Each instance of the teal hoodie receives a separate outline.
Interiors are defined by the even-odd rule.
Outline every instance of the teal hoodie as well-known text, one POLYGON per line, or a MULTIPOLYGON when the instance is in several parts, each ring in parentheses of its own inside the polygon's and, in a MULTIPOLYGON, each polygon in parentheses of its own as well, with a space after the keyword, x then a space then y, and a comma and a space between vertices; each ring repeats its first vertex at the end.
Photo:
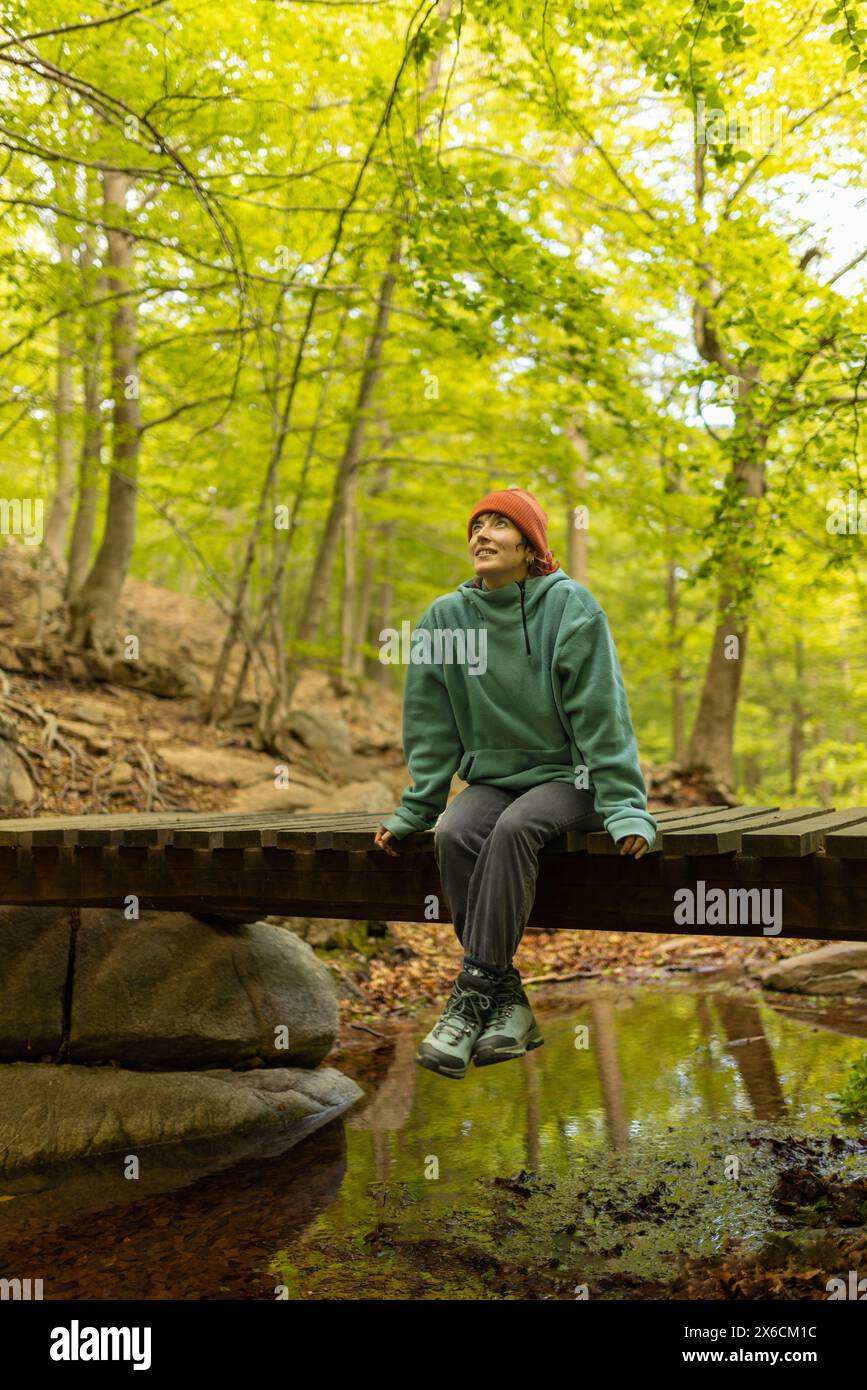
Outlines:
POLYGON ((432 828, 445 807, 454 773, 469 784, 482 783, 520 793, 549 780, 576 783, 576 769, 586 766, 590 778, 577 782, 593 794, 596 811, 615 841, 637 833, 653 843, 657 823, 646 807, 646 792, 621 671, 605 613, 587 589, 560 570, 490 590, 474 579, 461 583, 456 591, 432 601, 412 634, 403 703, 403 746, 412 786, 403 793, 399 809, 382 823, 397 838, 432 828))

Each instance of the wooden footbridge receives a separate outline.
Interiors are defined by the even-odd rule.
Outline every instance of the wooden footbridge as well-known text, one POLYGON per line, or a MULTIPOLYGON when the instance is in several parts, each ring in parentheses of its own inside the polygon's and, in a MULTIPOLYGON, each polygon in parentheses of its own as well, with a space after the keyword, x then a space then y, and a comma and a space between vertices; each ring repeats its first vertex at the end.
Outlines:
MULTIPOLYGON (((403 921, 451 920, 433 854, 433 830, 400 841, 398 857, 390 857, 372 843, 383 815, 354 813, 287 816, 278 812, 241 815, 198 813, 45 817, 0 822, 0 904, 123 908, 132 894, 142 908, 253 917, 268 914, 403 921)), ((655 812, 660 830, 651 851, 640 860, 620 855, 607 832, 568 832, 544 847, 530 927, 597 929, 867 940, 867 807, 843 811, 742 806, 728 809, 713 807, 655 812), (769 908, 779 907, 773 926, 769 908)))

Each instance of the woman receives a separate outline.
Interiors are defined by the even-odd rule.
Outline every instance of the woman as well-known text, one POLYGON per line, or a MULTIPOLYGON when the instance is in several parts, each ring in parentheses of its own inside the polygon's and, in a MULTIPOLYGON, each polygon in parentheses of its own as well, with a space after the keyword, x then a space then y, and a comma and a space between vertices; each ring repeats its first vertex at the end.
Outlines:
POLYGON ((656 822, 649 812, 622 675, 605 614, 587 589, 566 575, 548 548, 546 515, 532 494, 516 487, 486 494, 469 515, 468 536, 475 577, 429 605, 418 625, 435 657, 408 666, 404 695, 402 741, 413 786, 404 792, 399 809, 378 829, 374 843, 394 855, 392 842, 435 826, 435 856, 464 960, 441 1018, 419 1045, 416 1062, 447 1077, 462 1078, 470 1061, 485 1065, 521 1056, 544 1042, 512 960, 532 908, 541 847, 570 828, 606 828, 625 854, 641 858, 655 838, 656 822), (440 660, 444 642, 436 634, 467 635, 466 648, 483 649, 485 659, 474 667, 450 661, 455 645, 448 641, 449 660, 440 660), (445 808, 454 772, 469 785, 445 808))

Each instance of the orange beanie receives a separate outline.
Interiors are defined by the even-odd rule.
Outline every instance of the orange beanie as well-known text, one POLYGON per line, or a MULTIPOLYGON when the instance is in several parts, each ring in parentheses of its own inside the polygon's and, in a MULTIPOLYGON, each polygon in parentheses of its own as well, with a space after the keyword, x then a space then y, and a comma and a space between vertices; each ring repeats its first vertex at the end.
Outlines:
POLYGON ((532 494, 516 486, 500 491, 494 491, 487 494, 476 504, 468 520, 468 541, 471 537, 473 521, 483 512, 496 512, 507 517, 518 527, 534 547, 536 565, 543 574, 553 573, 561 567, 548 546, 547 528, 548 522, 547 515, 532 494))

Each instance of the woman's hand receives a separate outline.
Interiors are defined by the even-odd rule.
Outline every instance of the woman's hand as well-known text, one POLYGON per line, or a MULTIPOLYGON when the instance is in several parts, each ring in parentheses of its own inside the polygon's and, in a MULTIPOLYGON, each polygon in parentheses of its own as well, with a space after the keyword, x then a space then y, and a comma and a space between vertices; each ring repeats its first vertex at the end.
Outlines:
POLYGON ((380 848, 385 850, 387 854, 393 857, 399 857, 398 851, 391 847, 390 841, 394 841, 395 838, 391 832, 383 826, 380 826, 374 838, 375 845, 380 848))
POLYGON ((625 838, 620 844, 620 855, 631 855, 638 859, 648 852, 649 846, 647 841, 643 837, 636 835, 625 838))

